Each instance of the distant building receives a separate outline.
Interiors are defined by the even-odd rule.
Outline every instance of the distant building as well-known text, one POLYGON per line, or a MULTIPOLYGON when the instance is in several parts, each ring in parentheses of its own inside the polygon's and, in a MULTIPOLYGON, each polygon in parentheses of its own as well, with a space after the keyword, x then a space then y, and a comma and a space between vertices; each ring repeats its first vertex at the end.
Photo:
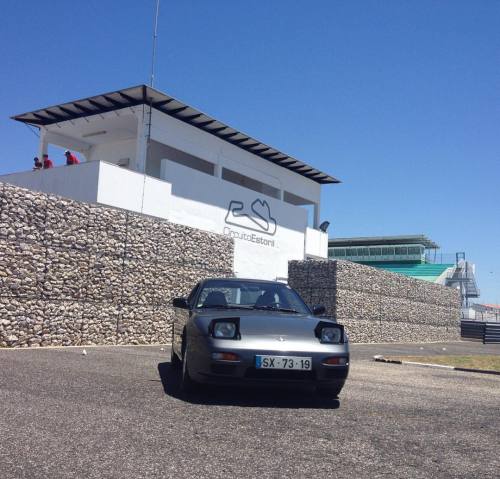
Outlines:
POLYGON ((333 259, 343 259, 371 266, 433 282, 438 282, 444 284, 443 277, 449 269, 453 267, 453 263, 436 263, 437 252, 440 246, 423 235, 407 235, 405 236, 363 237, 329 239, 328 244, 328 258, 333 259))
POLYGON ((371 264, 376 262, 393 263, 427 263, 426 258, 434 253, 439 249, 439 245, 423 235, 408 235, 404 236, 363 237, 341 238, 329 239, 328 244, 328 254, 329 258, 347 259, 354 262, 371 264))
POLYGON ((500 305, 496 304, 483 304, 473 303, 470 307, 464 314, 464 319, 470 319, 479 321, 490 322, 500 322, 500 305))
POLYGON ((467 307, 470 298, 478 298, 480 293, 476 283, 475 274, 475 265, 465 260, 465 253, 458 253, 452 257, 448 255, 442 255, 439 251, 439 245, 424 235, 406 235, 400 236, 337 238, 328 240, 328 259, 343 259, 371 266, 418 279, 436 283, 459 289, 461 293, 463 308, 467 307))

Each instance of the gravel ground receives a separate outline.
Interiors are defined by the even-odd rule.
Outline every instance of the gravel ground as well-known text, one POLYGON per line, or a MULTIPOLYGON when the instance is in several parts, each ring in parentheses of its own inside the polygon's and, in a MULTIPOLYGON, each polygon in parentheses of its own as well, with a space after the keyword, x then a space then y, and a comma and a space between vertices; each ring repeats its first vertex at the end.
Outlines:
POLYGON ((477 343, 451 343, 438 345, 354 345, 351 375, 339 401, 320 399, 309 391, 271 390, 211 390, 186 402, 177 394, 177 379, 169 367, 167 346, 163 352, 159 346, 87 348, 87 357, 81 354, 82 348, 13 350, 0 350, 0 478, 142 478, 146 477, 209 478, 227 477, 250 478, 413 478, 497 478, 500 467, 498 448, 500 425, 500 377, 469 373, 376 363, 369 359, 375 354, 427 354, 447 348, 443 353, 468 354, 472 351, 500 354, 500 346, 485 347, 477 343))

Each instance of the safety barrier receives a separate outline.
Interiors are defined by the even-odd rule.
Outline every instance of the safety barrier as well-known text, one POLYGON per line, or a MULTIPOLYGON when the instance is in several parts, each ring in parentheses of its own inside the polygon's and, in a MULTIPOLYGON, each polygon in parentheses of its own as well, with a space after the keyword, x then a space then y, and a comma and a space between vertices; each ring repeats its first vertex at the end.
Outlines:
POLYGON ((485 344, 500 344, 500 323, 490 323, 475 321, 461 321, 461 337, 465 339, 472 339, 481 340, 485 344))
POLYGON ((491 344, 493 343, 500 344, 500 323, 485 323, 484 335, 483 342, 485 344, 491 344))

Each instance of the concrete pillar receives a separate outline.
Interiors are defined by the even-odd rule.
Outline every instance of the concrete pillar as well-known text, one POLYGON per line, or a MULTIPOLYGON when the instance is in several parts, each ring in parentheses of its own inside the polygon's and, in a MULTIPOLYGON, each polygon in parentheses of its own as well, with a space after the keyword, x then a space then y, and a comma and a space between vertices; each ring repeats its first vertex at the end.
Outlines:
POLYGON ((222 176, 222 165, 218 163, 215 163, 214 166, 214 176, 217 178, 221 178, 222 176))
POLYGON ((163 158, 163 159, 160 160, 160 179, 168 181, 168 159, 163 158))
POLYGON ((318 227, 319 229, 320 219, 320 207, 319 203, 314 203, 314 220, 313 227, 317 229, 318 227))
POLYGON ((47 131, 46 130, 43 126, 41 126, 39 132, 39 144, 38 153, 38 157, 42 162, 43 154, 47 154, 48 150, 48 142, 46 136, 47 131))
POLYGON ((144 114, 138 114, 138 123, 137 134, 136 149, 135 170, 141 173, 145 173, 146 169, 147 149, 147 144, 148 126, 145 121, 145 115, 149 113, 144 110, 148 107, 143 105, 144 114))

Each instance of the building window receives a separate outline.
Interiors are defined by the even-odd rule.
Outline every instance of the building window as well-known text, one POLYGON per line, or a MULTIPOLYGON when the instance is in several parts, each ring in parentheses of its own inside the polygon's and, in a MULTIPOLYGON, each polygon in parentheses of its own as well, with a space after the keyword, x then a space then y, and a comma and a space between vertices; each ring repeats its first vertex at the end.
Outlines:
POLYGON ((181 151, 177 150, 177 153, 168 157, 169 160, 182 165, 204 173, 208 174, 212 176, 214 175, 215 168, 214 164, 205 160, 186 153, 181 151))
POLYGON ((311 201, 294 194, 287 191, 284 191, 283 198, 284 201, 293 205, 298 206, 313 206, 314 204, 315 203, 311 201))
POLYGON ((398 255, 407 255, 408 253, 408 248, 406 247, 396 247, 395 250, 395 254, 398 255))
POLYGON ((382 253, 382 249, 379 247, 375 247, 377 248, 370 248, 370 256, 380 256, 382 253))
POLYGON ((420 247, 416 246, 418 247, 408 247, 408 254, 411 255, 417 255, 421 254, 420 249, 420 247))
POLYGON ((146 163, 146 173, 152 176, 160 177, 161 169, 160 163, 163 158, 173 162, 209 175, 214 176, 215 170, 215 165, 208 161, 185 152, 156 141, 151 141, 149 156, 146 163))
POLYGON ((279 199, 280 197, 280 191, 279 189, 261 182, 252 178, 246 176, 229 169, 223 167, 222 172, 222 179, 232 183, 266 195, 274 198, 279 199))

